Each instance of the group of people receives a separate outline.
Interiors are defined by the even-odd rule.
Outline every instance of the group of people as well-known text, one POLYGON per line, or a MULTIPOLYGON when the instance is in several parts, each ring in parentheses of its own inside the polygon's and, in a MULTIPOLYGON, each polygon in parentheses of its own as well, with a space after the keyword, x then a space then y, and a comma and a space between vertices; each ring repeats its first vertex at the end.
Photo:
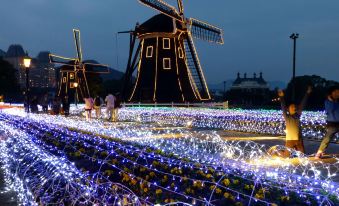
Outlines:
POLYGON ((95 114, 98 119, 102 117, 101 109, 105 102, 106 104, 106 112, 107 116, 110 121, 117 121, 118 119, 118 110, 121 106, 121 100, 120 95, 119 93, 115 94, 117 95, 109 94, 106 96, 105 101, 99 96, 98 95, 93 99, 92 97, 88 96, 84 98, 85 106, 86 120, 88 120, 88 121, 92 119, 92 112, 93 108, 95 110, 95 114))
MULTIPOLYGON (((286 106, 285 99, 285 93, 281 90, 278 91, 278 95, 280 99, 281 103, 281 107, 283 112, 283 116, 285 120, 286 128, 286 140, 285 147, 293 149, 305 153, 304 145, 302 138, 302 132, 300 119, 303 109, 306 104, 308 98, 312 91, 312 87, 309 86, 304 97, 299 105, 292 103, 286 106)), ((324 155, 324 153, 330 142, 334 138, 335 134, 339 132, 339 86, 334 86, 329 89, 327 97, 325 101, 326 121, 326 133, 317 152, 315 156, 316 159, 321 159, 324 155)), ((289 151, 285 151, 284 156, 290 156, 289 151)))
POLYGON ((48 108, 50 105, 51 109, 51 114, 53 114, 57 115, 61 113, 68 117, 70 108, 70 104, 68 96, 65 96, 62 98, 55 96, 51 102, 50 99, 47 93, 42 96, 38 97, 36 95, 32 97, 28 104, 28 100, 26 98, 24 106, 26 111, 29 109, 30 112, 35 113, 39 113, 39 109, 38 106, 39 104, 42 108, 42 112, 44 113, 48 113, 48 108))

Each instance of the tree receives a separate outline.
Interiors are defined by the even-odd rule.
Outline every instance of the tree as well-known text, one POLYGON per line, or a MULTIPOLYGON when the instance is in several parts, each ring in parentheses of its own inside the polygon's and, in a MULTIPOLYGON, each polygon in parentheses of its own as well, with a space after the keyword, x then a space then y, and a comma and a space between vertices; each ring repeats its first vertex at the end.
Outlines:
POLYGON ((17 72, 15 68, 8 62, 4 60, 0 57, 0 95, 4 95, 5 97, 5 101, 13 100, 18 98, 20 94, 20 87, 18 83, 17 76, 17 72))
POLYGON ((313 91, 310 96, 307 104, 306 109, 313 110, 323 110, 323 107, 324 101, 327 95, 327 92, 328 88, 334 85, 339 85, 339 82, 331 81, 325 79, 319 76, 315 75, 306 75, 304 76, 300 76, 295 78, 295 89, 296 87, 295 95, 296 99, 294 100, 291 99, 292 93, 292 79, 289 83, 286 90, 286 100, 287 104, 292 103, 300 103, 301 100, 305 94, 306 91, 308 86, 312 86, 313 87, 313 91))

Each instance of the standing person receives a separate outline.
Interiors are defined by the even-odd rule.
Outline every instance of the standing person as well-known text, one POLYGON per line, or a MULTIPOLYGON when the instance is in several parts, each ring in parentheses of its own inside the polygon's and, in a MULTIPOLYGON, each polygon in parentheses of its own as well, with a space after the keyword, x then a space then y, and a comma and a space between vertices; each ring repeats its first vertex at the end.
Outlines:
POLYGON ((98 120, 101 116, 101 106, 102 104, 101 99, 99 95, 97 95, 94 100, 94 107, 96 115, 96 117, 98 120))
POLYGON ((45 94, 44 95, 41 100, 41 104, 43 112, 46 113, 48 112, 48 106, 49 102, 48 95, 47 93, 45 94))
POLYGON ((121 102, 120 93, 116 93, 115 97, 115 101, 113 115, 113 121, 117 121, 118 119, 118 110, 121 106, 121 102))
MULTIPOLYGON (((281 90, 278 91, 278 95, 280 99, 281 103, 281 107, 283 112, 283 116, 285 120, 286 128, 286 141, 285 146, 288 148, 294 149, 303 153, 305 153, 304 148, 302 137, 302 134, 300 118, 302 113, 302 111, 307 101, 308 97, 312 91, 312 88, 309 86, 304 97, 303 98, 300 104, 301 105, 296 106, 293 102, 287 108, 286 105, 285 100, 284 96, 285 96, 284 92, 281 90)), ((289 157, 289 153, 287 150, 285 154, 285 155, 289 157)))
POLYGON ((88 96, 84 98, 85 103, 85 107, 86 119, 87 121, 91 120, 91 114, 93 107, 94 99, 89 96, 88 96))
POLYGON ((60 111, 60 100, 58 96, 55 96, 54 100, 53 98, 52 107, 52 111, 54 115, 59 115, 60 111))
POLYGON ((325 109, 327 117, 326 120, 326 133, 317 152, 315 156, 316 159, 321 159, 332 138, 334 138, 335 134, 339 132, 339 86, 334 86, 329 89, 328 95, 326 100, 325 101, 325 109))
POLYGON ((105 99, 106 105, 106 112, 109 120, 112 120, 113 116, 114 109, 115 103, 115 99, 114 95, 110 94, 108 94, 105 99))
POLYGON ((68 116, 69 115, 70 107, 69 99, 68 95, 65 95, 62 101, 62 106, 64 113, 65 116, 68 116))
POLYGON ((38 113, 38 100, 37 96, 34 96, 32 100, 30 105, 31 109, 31 112, 34 113, 38 113))

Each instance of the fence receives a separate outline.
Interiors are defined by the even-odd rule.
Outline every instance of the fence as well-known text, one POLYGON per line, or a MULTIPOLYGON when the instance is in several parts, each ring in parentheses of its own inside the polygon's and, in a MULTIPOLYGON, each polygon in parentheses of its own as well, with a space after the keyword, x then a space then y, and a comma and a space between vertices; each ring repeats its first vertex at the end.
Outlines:
POLYGON ((229 108, 228 101, 224 102, 219 102, 203 103, 205 102, 199 103, 188 103, 190 102, 182 103, 140 103, 123 103, 122 106, 127 107, 185 107, 189 108, 191 107, 200 108, 204 108, 223 109, 227 109, 229 108))

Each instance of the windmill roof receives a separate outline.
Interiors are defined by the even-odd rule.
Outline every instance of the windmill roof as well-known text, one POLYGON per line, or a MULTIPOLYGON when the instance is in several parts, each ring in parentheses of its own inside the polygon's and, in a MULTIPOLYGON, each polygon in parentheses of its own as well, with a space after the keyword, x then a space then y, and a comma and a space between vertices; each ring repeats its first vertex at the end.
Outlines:
POLYGON ((21 57, 25 56, 25 53, 23 47, 20 45, 10 45, 10 47, 9 47, 5 57, 21 57))
POLYGON ((159 14, 154 16, 142 24, 138 27, 137 31, 142 34, 143 33, 162 32, 169 32, 169 33, 174 31, 174 26, 173 19, 170 17, 166 15, 162 14, 159 14))

